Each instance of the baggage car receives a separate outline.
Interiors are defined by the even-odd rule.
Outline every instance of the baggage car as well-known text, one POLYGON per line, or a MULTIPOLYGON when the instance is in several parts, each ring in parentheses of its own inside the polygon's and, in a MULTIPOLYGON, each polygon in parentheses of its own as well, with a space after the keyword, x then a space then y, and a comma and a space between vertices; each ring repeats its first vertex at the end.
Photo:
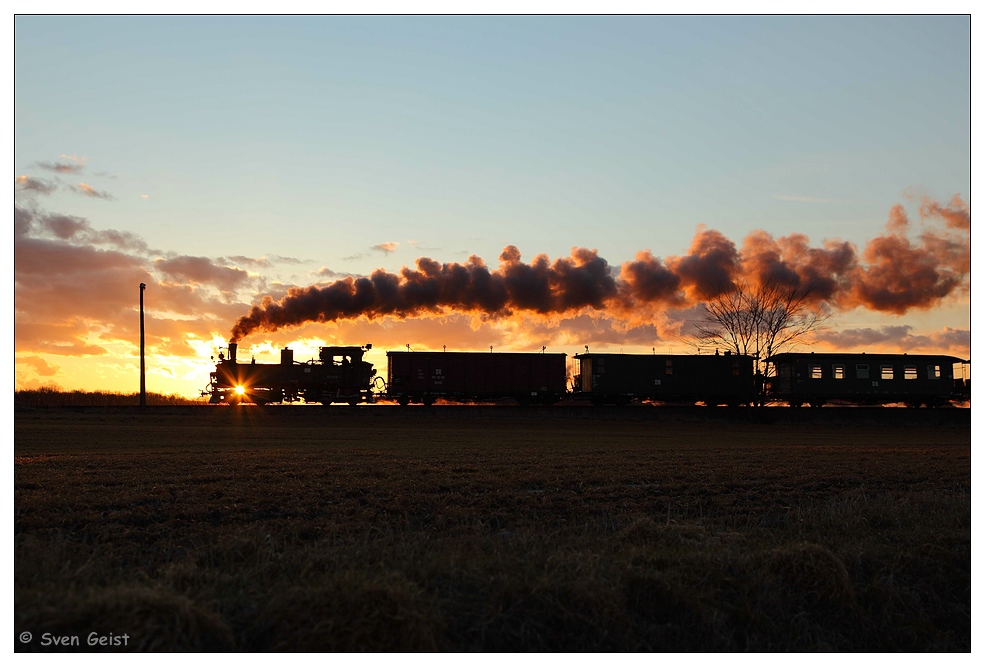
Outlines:
POLYGON ((694 355, 585 353, 574 355, 579 365, 579 373, 575 378, 575 394, 588 398, 595 404, 627 404, 634 400, 689 403, 703 402, 711 407, 722 404, 733 406, 755 403, 757 392, 753 356, 731 354, 694 355))
POLYGON ((416 401, 430 406, 438 398, 466 401, 494 400, 511 397, 521 404, 553 404, 567 393, 566 354, 526 353, 446 352, 388 352, 387 396, 403 405, 416 401))

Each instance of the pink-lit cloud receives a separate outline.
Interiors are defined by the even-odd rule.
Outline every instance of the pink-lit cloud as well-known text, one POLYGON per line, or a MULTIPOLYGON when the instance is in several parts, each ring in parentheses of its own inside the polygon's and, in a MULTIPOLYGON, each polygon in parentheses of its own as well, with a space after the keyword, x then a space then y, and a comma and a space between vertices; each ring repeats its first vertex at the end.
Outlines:
POLYGON ((39 161, 34 164, 43 169, 61 174, 68 174, 77 173, 84 170, 85 166, 85 158, 79 158, 75 156, 67 156, 63 155, 66 161, 39 161))
POLYGON ((839 331, 824 331, 817 335, 817 341, 821 346, 836 350, 859 351, 933 352, 950 353, 959 356, 967 355, 971 348, 971 331, 967 329, 946 328, 928 333, 913 333, 913 327, 908 325, 884 325, 886 326, 847 329, 839 331))
POLYGON ((107 192, 98 190, 83 182, 81 182, 72 189, 78 193, 92 198, 109 199, 113 199, 113 196, 107 192))
POLYGON ((27 193, 45 195, 52 194, 58 187, 55 183, 27 175, 15 176, 15 192, 27 193))
POLYGON ((374 245, 369 249, 379 252, 388 255, 396 250, 399 245, 399 242, 385 242, 374 245))
POLYGON ((181 255, 166 259, 160 258, 154 261, 155 269, 164 275, 168 280, 197 284, 212 285, 224 292, 231 292, 248 285, 251 281, 250 274, 243 269, 221 265, 209 258, 181 255))
POLYGON ((54 354, 65 356, 108 355, 123 342, 132 349, 137 339, 137 300, 139 283, 148 284, 147 295, 148 345, 154 353, 192 353, 186 339, 189 334, 206 339, 245 308, 232 293, 241 288, 256 288, 257 282, 245 271, 211 259, 176 255, 160 258, 138 235, 109 229, 95 229, 85 218, 51 213, 24 206, 14 206, 15 350, 25 358, 54 354))

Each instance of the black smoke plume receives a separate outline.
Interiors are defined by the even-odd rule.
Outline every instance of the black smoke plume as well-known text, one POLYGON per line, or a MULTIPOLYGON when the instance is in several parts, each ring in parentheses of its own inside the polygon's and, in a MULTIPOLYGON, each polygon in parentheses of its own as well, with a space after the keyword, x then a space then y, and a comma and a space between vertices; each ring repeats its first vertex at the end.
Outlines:
POLYGON ((957 195, 946 205, 924 199, 919 212, 924 225, 916 243, 909 239, 910 223, 900 205, 891 210, 885 233, 869 241, 861 253, 850 242, 826 241, 822 247, 811 247, 805 234, 776 238, 758 229, 747 236, 741 248, 718 231, 700 227, 687 254, 658 259, 647 249, 622 266, 618 275, 594 249, 574 248, 570 256, 552 261, 545 255, 538 255, 528 264, 521 261, 520 251, 512 244, 502 251, 498 268, 491 269, 476 255, 464 263, 440 263, 424 256, 395 274, 379 269, 367 277, 345 277, 326 286, 293 287, 280 301, 267 296, 236 322, 231 335, 234 342, 256 331, 274 331, 307 323, 359 318, 406 317, 454 312, 503 317, 519 311, 547 315, 571 314, 591 308, 625 318, 636 310, 657 307, 684 309, 743 284, 752 285, 768 280, 810 286, 811 299, 840 311, 859 307, 899 315, 913 308, 930 308, 957 291, 966 289, 970 266, 970 207, 957 195))

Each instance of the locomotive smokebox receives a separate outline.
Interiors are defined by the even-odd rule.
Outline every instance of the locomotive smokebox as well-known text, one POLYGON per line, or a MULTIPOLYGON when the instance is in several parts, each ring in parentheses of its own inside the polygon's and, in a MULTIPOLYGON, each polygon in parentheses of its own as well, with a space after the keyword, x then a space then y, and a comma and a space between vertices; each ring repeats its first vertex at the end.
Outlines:
POLYGON ((228 348, 228 356, 230 362, 235 363, 236 361, 237 352, 238 344, 230 341, 228 348))

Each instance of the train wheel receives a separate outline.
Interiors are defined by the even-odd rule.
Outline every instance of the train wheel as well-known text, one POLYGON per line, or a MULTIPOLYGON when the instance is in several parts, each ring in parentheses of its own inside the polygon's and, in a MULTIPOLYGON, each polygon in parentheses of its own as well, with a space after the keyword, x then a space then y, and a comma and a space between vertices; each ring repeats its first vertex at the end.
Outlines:
POLYGON ((431 406, 434 404, 435 400, 436 399, 432 396, 425 396, 423 399, 423 404, 426 406, 431 406))
POLYGON ((793 408, 798 408, 802 407, 803 403, 803 401, 797 400, 790 400, 789 402, 789 406, 793 408))
POLYGON ((358 398, 349 398, 347 402, 349 406, 353 407, 357 406, 359 401, 358 398))
POLYGON ((813 400, 809 402, 809 403, 812 408, 819 408, 823 406, 825 401, 821 400, 813 400))
POLYGON ((410 402, 410 397, 406 396, 402 396, 398 397, 397 401, 400 406, 407 406, 410 402))

